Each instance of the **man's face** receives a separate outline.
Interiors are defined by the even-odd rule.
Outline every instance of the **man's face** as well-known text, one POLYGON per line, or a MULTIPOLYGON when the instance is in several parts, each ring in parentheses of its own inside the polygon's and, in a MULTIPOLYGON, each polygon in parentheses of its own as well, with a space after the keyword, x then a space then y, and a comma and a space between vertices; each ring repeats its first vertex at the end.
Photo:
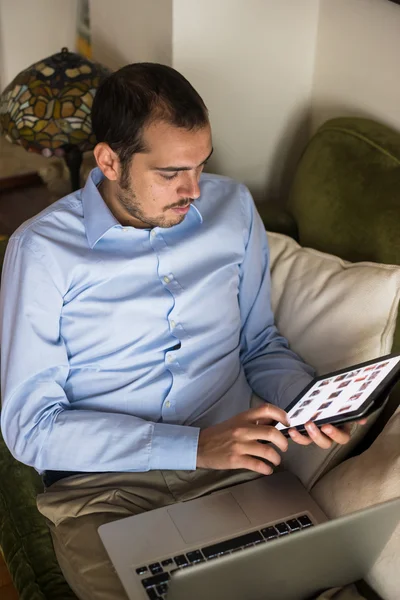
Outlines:
POLYGON ((212 152, 211 130, 209 125, 190 131, 159 121, 151 124, 144 131, 143 140, 148 152, 138 153, 134 155, 130 165, 121 174, 115 188, 116 198, 119 206, 130 219, 134 227, 171 227, 183 221, 193 201, 200 196, 199 179, 206 162, 212 152))

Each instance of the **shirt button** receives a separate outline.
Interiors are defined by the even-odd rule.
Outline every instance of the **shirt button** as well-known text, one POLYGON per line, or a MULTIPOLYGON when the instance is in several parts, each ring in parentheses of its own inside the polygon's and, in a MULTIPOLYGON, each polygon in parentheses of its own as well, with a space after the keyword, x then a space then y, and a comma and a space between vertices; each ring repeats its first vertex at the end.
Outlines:
POLYGON ((122 228, 123 233, 124 232, 127 232, 128 230, 128 228, 122 228))
POLYGON ((170 354, 168 354, 166 358, 167 358, 167 362, 170 363, 172 363, 175 359, 174 355, 170 354))
POLYGON ((176 326, 176 322, 173 320, 171 320, 170 323, 171 328, 174 329, 176 326))
POLYGON ((170 401, 166 401, 165 404, 166 408, 170 408, 171 404, 170 401))
POLYGON ((156 231, 154 230, 152 230, 150 236, 151 234, 151 236, 153 239, 156 235, 156 231))
POLYGON ((170 278, 166 276, 165 277, 164 275, 163 280, 166 284, 170 283, 170 278))

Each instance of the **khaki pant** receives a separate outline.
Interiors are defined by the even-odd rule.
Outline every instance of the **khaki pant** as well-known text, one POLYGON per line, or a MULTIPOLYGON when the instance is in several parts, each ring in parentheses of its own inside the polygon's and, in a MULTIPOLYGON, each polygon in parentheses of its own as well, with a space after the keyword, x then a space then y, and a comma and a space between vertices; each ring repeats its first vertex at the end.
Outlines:
MULTIPOLYGON (((37 498, 39 511, 46 517, 51 533, 57 558, 65 578, 76 595, 82 600, 126 600, 127 596, 108 558, 97 531, 102 524, 181 501, 192 499, 222 488, 259 477, 259 475, 248 471, 215 471, 199 469, 195 471, 153 471, 142 473, 123 473, 91 474, 66 478, 54 484, 37 498)), ((362 598, 352 585, 343 589, 330 590, 317 598, 321 600, 335 599, 340 600, 358 600, 362 598)))
POLYGON ((216 471, 199 469, 195 471, 153 471, 141 473, 113 473, 80 475, 67 478, 55 483, 42 494, 38 496, 37 502, 39 510, 46 518, 50 529, 57 558, 65 579, 80 600, 125 600, 127 596, 111 564, 97 531, 102 524, 181 501, 192 499, 227 486, 256 478, 258 474, 247 471, 216 471))

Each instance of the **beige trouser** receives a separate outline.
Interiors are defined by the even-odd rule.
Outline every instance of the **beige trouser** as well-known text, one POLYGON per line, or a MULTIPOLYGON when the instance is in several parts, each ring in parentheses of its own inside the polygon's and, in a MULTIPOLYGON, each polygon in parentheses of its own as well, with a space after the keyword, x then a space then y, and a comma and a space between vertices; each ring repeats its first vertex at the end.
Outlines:
MULTIPOLYGON (((37 501, 40 512, 46 517, 51 533, 57 558, 65 578, 76 595, 82 600, 126 600, 127 596, 110 562, 98 534, 98 527, 102 524, 180 501, 189 500, 227 486, 255 478, 260 475, 247 471, 212 471, 200 469, 196 471, 153 471, 141 473, 116 473, 79 475, 64 479, 54 484, 38 497, 37 501)), ((344 589, 331 590, 319 596, 319 600, 354 600, 362 598, 353 587, 349 586, 344 589)))
POLYGON ((55 483, 42 494, 38 496, 37 502, 39 510, 46 518, 50 529, 57 558, 65 578, 76 595, 82 600, 119 600, 128 598, 108 558, 97 531, 102 524, 181 501, 188 500, 230 485, 255 478, 260 475, 247 471, 216 471, 199 469, 195 471, 152 471, 140 473, 114 473, 79 475, 67 478, 55 483))

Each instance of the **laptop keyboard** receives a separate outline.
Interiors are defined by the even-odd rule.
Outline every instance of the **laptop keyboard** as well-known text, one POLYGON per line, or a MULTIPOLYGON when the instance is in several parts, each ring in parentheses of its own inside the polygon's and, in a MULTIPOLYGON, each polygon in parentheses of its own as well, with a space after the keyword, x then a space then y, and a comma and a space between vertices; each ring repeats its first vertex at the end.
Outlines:
POLYGON ((194 550, 147 565, 136 568, 136 573, 140 578, 150 600, 165 600, 171 573, 181 569, 189 567, 249 548, 310 527, 314 524, 306 514, 298 517, 258 530, 194 550))

